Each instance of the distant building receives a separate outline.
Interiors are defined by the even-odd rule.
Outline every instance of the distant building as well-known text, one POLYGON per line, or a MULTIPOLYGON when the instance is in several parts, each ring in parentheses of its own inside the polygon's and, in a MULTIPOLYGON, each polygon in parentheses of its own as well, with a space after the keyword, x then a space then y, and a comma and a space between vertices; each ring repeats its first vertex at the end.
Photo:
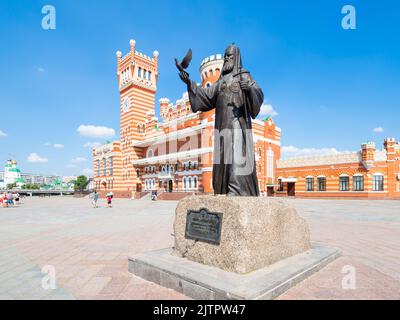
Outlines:
MULTIPOLYGON (((40 187, 45 187, 48 189, 55 189, 58 187, 60 187, 62 182, 59 176, 38 174, 24 173, 23 174, 17 165, 17 161, 11 159, 6 162, 4 169, 4 172, 0 172, 0 189, 7 189, 8 184, 16 184, 17 188, 21 188, 26 184, 34 184, 40 187)), ((61 187, 66 188, 70 188, 69 184, 65 184, 61 187)))
POLYGON ((65 176, 62 178, 62 182, 66 183, 70 183, 76 180, 77 178, 77 176, 65 176))
POLYGON ((61 178, 59 176, 49 175, 38 174, 24 173, 20 174, 25 182, 25 183, 41 185, 51 185, 57 180, 61 178))
POLYGON ((6 189, 9 184, 17 184, 17 186, 20 186, 24 184, 24 181, 21 176, 21 172, 19 168, 17 166, 17 161, 10 159, 9 161, 8 159, 4 168, 4 171, 2 175, 2 179, 1 185, 3 189, 6 189))

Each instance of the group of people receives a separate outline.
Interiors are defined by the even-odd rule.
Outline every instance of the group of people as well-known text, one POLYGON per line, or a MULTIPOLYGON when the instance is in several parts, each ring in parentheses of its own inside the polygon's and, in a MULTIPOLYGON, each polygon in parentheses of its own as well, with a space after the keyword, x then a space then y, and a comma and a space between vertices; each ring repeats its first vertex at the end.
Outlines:
POLYGON ((0 206, 4 208, 13 206, 20 203, 20 197, 19 193, 13 193, 9 191, 8 192, 1 194, 0 195, 0 206))
MULTIPOLYGON (((98 192, 95 190, 92 195, 92 202, 93 208, 98 208, 98 204, 99 196, 98 192)), ((113 196, 114 196, 112 192, 108 192, 106 195, 107 205, 108 208, 111 208, 112 206, 112 202, 113 196)))

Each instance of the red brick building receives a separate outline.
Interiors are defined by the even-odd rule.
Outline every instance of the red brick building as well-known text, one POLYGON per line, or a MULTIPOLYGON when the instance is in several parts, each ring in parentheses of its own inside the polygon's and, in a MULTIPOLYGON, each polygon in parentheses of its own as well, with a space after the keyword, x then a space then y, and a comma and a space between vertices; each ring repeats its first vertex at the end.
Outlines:
MULTIPOLYGON (((160 119, 155 116, 155 97, 158 79, 158 52, 155 51, 151 57, 136 51, 136 41, 131 40, 129 53, 122 57, 121 52, 117 52, 117 77, 120 95, 120 140, 93 149, 94 169, 94 187, 101 192, 112 191, 116 196, 123 197, 139 196, 145 192, 155 190, 171 193, 186 193, 191 192, 212 193, 212 166, 213 138, 215 111, 192 113, 186 92, 175 104, 166 98, 160 99, 160 119)), ((276 184, 276 162, 280 157, 280 129, 275 125, 274 120, 270 119, 266 121, 254 120, 253 125, 257 171, 261 192, 272 192, 276 184)), ((207 58, 201 63, 200 70, 201 85, 207 86, 218 80, 223 63, 223 55, 214 55, 207 58)))
POLYGON ((360 151, 351 153, 342 153, 334 155, 278 160, 278 185, 276 195, 281 196, 292 196, 317 198, 324 197, 351 198, 383 198, 400 199, 400 145, 393 138, 385 139, 383 150, 377 150, 372 142, 362 144, 360 151))
MULTIPOLYGON (((119 109, 120 115, 120 140, 93 149, 95 188, 102 193, 109 191, 120 197, 131 197, 140 196, 149 191, 156 190, 168 193, 212 193, 212 169, 213 135, 215 111, 192 113, 187 93, 174 103, 167 98, 159 99, 160 119, 155 114, 155 98, 158 80, 158 51, 154 52, 151 57, 137 51, 135 41, 131 39, 129 52, 124 56, 117 51, 117 78, 120 95, 119 109)), ((400 145, 393 139, 386 139, 382 150, 377 150, 374 143, 364 143, 359 152, 334 154, 334 155, 280 160, 281 129, 277 127, 271 118, 266 121, 254 120, 253 127, 257 172, 261 193, 276 196, 360 198, 389 198, 400 199, 400 145)), ((218 80, 223 63, 223 55, 215 55, 205 58, 200 66, 201 85, 207 87, 218 80)))

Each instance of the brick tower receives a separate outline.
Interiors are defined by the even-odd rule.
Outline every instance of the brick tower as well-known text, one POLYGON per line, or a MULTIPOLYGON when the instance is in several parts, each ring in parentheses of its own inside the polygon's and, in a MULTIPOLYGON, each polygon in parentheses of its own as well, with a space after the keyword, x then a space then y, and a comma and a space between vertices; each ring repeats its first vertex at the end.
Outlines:
POLYGON ((136 187, 140 184, 140 180, 130 161, 136 160, 143 156, 143 149, 134 147, 133 142, 144 140, 148 129, 148 124, 146 121, 152 114, 154 117, 155 97, 157 88, 158 74, 158 52, 155 50, 152 57, 146 55, 135 50, 136 40, 130 40, 130 50, 128 54, 123 57, 121 52, 117 51, 117 69, 118 83, 120 95, 120 144, 122 159, 122 184, 130 191, 136 191, 136 187))

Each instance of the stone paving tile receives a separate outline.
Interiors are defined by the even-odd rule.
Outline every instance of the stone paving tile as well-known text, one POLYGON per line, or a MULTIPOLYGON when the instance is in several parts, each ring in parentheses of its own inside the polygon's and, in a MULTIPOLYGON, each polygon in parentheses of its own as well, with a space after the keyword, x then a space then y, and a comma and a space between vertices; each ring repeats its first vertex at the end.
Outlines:
POLYGON ((93 297, 100 293, 107 285, 111 280, 113 278, 107 277, 92 277, 89 281, 84 284, 75 294, 79 299, 79 296, 89 296, 93 297))
MULTIPOLYGON (((146 251, 173 246, 172 229, 176 202, 152 202, 148 200, 133 201, 116 199, 113 208, 91 208, 90 200, 65 197, 49 198, 29 198, 20 206, 11 210, 0 208, 0 299, 103 299, 107 300, 120 299, 189 299, 183 295, 132 276, 127 269, 129 256, 146 251), (42 266, 53 265, 56 271, 57 290, 44 290, 41 286, 42 266)), ((400 299, 400 201, 365 201, 309 200, 289 200, 309 223, 313 242, 340 247, 344 251, 342 257, 288 291, 277 299, 400 299), (356 271, 356 290, 344 290, 342 286, 344 266, 353 266, 356 271)))

